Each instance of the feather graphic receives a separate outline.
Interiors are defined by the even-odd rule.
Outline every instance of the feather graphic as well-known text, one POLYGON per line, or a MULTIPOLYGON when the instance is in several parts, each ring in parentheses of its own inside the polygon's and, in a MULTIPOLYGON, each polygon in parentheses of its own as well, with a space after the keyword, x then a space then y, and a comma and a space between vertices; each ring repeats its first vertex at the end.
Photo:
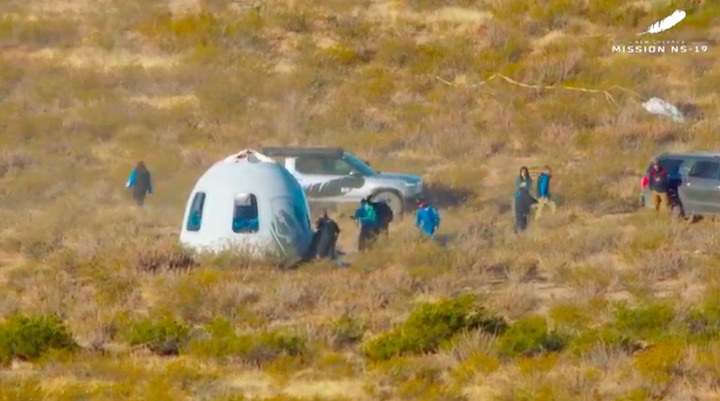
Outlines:
POLYGON ((650 34, 654 34, 662 32, 668 30, 676 25, 682 21, 686 16, 686 12, 682 10, 676 10, 669 16, 665 18, 650 25, 646 31, 637 35, 650 34))

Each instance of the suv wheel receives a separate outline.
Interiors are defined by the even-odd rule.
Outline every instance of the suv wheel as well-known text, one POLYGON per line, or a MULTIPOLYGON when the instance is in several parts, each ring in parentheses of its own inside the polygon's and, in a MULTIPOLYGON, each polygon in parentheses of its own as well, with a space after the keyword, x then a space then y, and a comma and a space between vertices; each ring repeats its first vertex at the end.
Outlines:
POLYGON ((382 191, 375 194, 372 198, 376 201, 385 201, 389 205, 392 210, 394 215, 399 217, 403 212, 403 200, 400 196, 395 193, 391 191, 382 191))

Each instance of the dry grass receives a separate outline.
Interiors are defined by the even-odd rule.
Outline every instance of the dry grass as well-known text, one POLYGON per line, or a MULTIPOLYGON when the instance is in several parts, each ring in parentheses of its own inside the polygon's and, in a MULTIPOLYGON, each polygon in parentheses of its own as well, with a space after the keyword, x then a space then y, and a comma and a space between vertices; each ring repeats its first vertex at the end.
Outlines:
MULTIPOLYGON (((671 11, 657 2, 595 1, 585 8, 572 1, 455 1, 415 0, 406 2, 276 1, 261 2, 213 0, 153 2, 105 1, 5 1, 0 14, 0 200, 0 321, 15 315, 58 315, 82 349, 72 354, 55 350, 37 360, 15 360, 0 372, 0 398, 10 400, 55 399, 237 400, 254 398, 282 400, 709 400, 717 398, 720 354, 718 303, 717 223, 708 220, 689 225, 634 209, 639 173, 651 155, 660 151, 714 148, 719 124, 720 53, 651 56, 610 54, 611 43, 624 40, 671 11), (389 242, 366 254, 353 256, 349 270, 317 263, 295 271, 278 271, 227 255, 194 261, 175 246, 179 219, 194 181, 210 163, 234 149, 277 144, 343 145, 381 170, 422 173, 442 211, 449 249, 418 242, 408 219, 394 225, 389 242), (514 329, 498 338, 476 332, 458 332, 430 355, 405 355, 379 362, 367 359, 362 347, 404 321, 419 303, 472 292, 490 312, 504 316, 514 329), (509 201, 519 166, 553 165, 559 210, 534 224, 524 236, 513 236, 509 201), (145 159, 157 180, 147 213, 137 213, 122 184, 137 159, 145 159), (638 102, 654 95, 698 108, 684 126, 643 113, 638 102), (495 72, 535 85, 563 84, 603 89, 618 85, 636 92, 612 91, 616 106, 597 94, 516 87, 498 80, 473 88, 495 72), (141 339, 160 329, 188 333, 186 340, 144 347, 141 339), (615 309, 621 300, 641 308, 632 312, 615 309), (539 329, 532 315, 547 319, 548 327, 539 329), (148 348, 181 355, 157 357, 148 348), (446 86, 436 75, 459 85, 446 86)), ((717 5, 703 0, 697 12, 663 38, 698 40, 712 37, 717 5)), ((340 247, 354 252, 356 231, 342 210, 338 219, 344 231, 340 247)), ((5 352, 5 329, 0 330, 0 361, 5 352)))

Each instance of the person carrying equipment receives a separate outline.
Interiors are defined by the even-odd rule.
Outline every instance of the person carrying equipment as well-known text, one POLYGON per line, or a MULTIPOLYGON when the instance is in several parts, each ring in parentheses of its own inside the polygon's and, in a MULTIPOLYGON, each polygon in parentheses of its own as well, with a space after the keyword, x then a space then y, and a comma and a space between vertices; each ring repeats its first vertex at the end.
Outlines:
POLYGON ((552 174, 550 166, 545 165, 543 172, 539 176, 537 184, 537 194, 538 200, 535 218, 536 220, 540 218, 544 205, 549 207, 554 214, 557 208, 555 202, 551 199, 550 190, 550 181, 552 174))
POLYGON ((384 201, 373 201, 372 196, 368 198, 368 203, 374 208, 377 217, 376 234, 384 233, 386 237, 389 235, 389 225, 392 221, 394 217, 394 214, 391 207, 384 201))
POLYGON ((143 161, 139 161, 130 174, 125 188, 132 189, 133 194, 133 198, 139 207, 143 206, 146 195, 153 195, 153 189, 151 175, 147 169, 143 161))
POLYGON ((435 208, 423 199, 417 201, 418 207, 415 225, 424 234, 434 239, 434 235, 440 224, 440 218, 439 214, 435 208))
POLYGON ((362 252, 368 249, 371 242, 375 237, 377 222, 377 216, 375 210, 366 199, 361 199, 360 208, 356 209, 353 219, 359 224, 361 229, 358 242, 358 250, 362 252))

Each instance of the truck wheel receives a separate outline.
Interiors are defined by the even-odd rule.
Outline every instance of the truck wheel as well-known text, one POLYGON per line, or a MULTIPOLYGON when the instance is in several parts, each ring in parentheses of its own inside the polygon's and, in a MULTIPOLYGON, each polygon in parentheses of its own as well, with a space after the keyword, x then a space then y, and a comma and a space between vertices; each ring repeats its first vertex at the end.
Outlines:
POLYGON ((391 191, 381 191, 374 195, 373 198, 376 201, 385 201, 389 205, 392 210, 394 215, 399 217, 403 213, 404 209, 403 201, 401 197, 395 193, 391 191))

